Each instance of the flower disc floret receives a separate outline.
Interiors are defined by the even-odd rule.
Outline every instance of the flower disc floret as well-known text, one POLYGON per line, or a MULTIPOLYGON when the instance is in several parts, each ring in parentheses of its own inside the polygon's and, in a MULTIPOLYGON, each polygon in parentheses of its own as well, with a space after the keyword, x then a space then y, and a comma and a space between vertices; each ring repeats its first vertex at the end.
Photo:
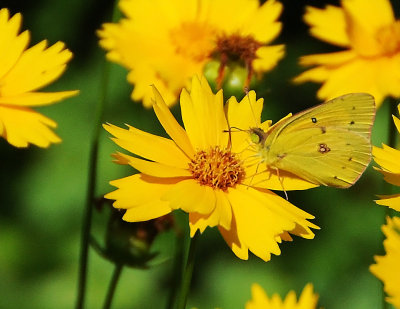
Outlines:
POLYGON ((236 185, 241 183, 245 177, 245 171, 236 155, 229 150, 222 150, 218 147, 214 147, 207 151, 199 151, 194 157, 189 164, 189 170, 192 174, 194 179, 195 179, 202 185, 210 186, 215 189, 226 191, 230 188, 234 188, 236 185))

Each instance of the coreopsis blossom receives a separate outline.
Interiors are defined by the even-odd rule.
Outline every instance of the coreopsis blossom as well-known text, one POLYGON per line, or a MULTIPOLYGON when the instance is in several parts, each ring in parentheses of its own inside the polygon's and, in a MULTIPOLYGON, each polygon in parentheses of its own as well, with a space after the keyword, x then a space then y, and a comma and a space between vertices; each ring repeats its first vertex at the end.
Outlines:
MULTIPOLYGON (((396 186, 400 186, 400 151, 384 144, 382 144, 382 148, 374 147, 372 152, 374 157, 375 162, 379 164, 381 168, 375 168, 383 174, 385 181, 396 186)), ((381 199, 376 201, 377 204, 389 207, 394 209, 400 212, 400 194, 393 194, 395 195, 384 196, 380 196, 381 199)), ((393 120, 398 131, 400 132, 400 121, 397 117, 393 115, 393 120)), ((398 107, 400 112, 400 104, 398 107)))
POLYGON ((400 97, 400 42, 400 21, 396 20, 389 0, 376 0, 372 1, 356 0, 341 0, 341 7, 328 5, 323 9, 308 7, 304 18, 305 22, 310 25, 310 33, 315 37, 328 43, 333 44, 346 50, 330 53, 310 55, 301 57, 300 64, 304 66, 314 66, 295 78, 294 82, 314 81, 312 82, 323 83, 317 94, 320 99, 329 99, 349 92, 366 92, 374 95, 378 108, 386 96, 400 97))
POLYGON ((245 309, 313 309, 317 308, 318 296, 317 294, 314 294, 312 284, 307 284, 304 288, 298 300, 296 299, 296 295, 294 291, 289 292, 283 301, 278 294, 274 294, 270 299, 260 285, 256 284, 252 284, 252 300, 246 303, 245 309))
POLYGON ((47 41, 43 41, 27 49, 30 38, 29 31, 20 32, 22 17, 20 12, 11 17, 8 10, 4 8, 0 10, 0 135, 6 139, 11 145, 18 147, 26 147, 30 144, 34 144, 40 147, 47 147, 52 143, 61 142, 60 138, 50 129, 56 127, 56 122, 34 111, 31 107, 51 104, 77 94, 77 91, 48 92, 42 92, 36 91, 60 77, 66 68, 66 63, 72 58, 72 53, 64 47, 64 43, 58 42, 47 48, 47 41))
POLYGON ((382 230, 386 237, 383 244, 387 255, 381 256, 375 256, 376 264, 370 265, 370 271, 384 283, 384 290, 387 295, 386 300, 396 308, 400 308, 400 217, 395 217, 391 218, 387 216, 387 224, 382 226, 382 230))
MULTIPOLYGON (((106 198, 114 200, 114 207, 126 210, 123 219, 130 222, 144 221, 159 217, 177 209, 181 209, 189 214, 190 233, 192 238, 197 231, 203 232, 208 227, 216 226, 234 253, 241 259, 247 259, 249 250, 267 262, 272 254, 280 255, 279 243, 283 240, 292 240, 289 233, 309 239, 313 239, 314 235, 310 228, 319 228, 307 220, 314 218, 266 188, 282 188, 281 181, 274 175, 268 175, 256 164, 245 162, 252 157, 247 132, 230 132, 224 108, 222 91, 213 94, 206 80, 194 77, 190 93, 184 89, 180 98, 180 103, 184 128, 180 126, 171 113, 159 92, 154 88, 154 97, 153 108, 160 122, 171 139, 150 134, 130 126, 126 130, 110 124, 104 125, 105 129, 114 136, 113 141, 120 146, 138 157, 120 153, 114 155, 117 163, 130 165, 141 173, 109 182, 118 190, 106 194, 106 198)), ((256 100, 256 93, 252 90, 239 104, 233 96, 226 105, 229 123, 232 127, 247 128, 254 125, 254 119, 260 120, 263 100, 256 100)), ((293 175, 280 175, 286 190, 310 188, 316 186, 293 175)), ((266 128, 270 122, 257 125, 266 128)))
POLYGON ((281 23, 277 21, 282 10, 282 4, 274 0, 269 0, 260 6, 259 0, 173 0, 169 1, 159 0, 120 0, 119 6, 125 17, 118 23, 106 23, 98 33, 100 37, 100 44, 107 52, 107 58, 126 67, 129 71, 127 78, 134 87, 132 94, 132 100, 143 100, 144 106, 151 107, 153 94, 148 85, 155 84, 168 106, 174 104, 183 87, 189 88, 192 75, 203 73, 204 66, 213 59, 220 60, 219 83, 223 77, 225 67, 230 60, 236 60, 246 67, 248 74, 247 83, 254 73, 261 73, 271 70, 284 55, 284 45, 267 46, 281 31, 281 23))

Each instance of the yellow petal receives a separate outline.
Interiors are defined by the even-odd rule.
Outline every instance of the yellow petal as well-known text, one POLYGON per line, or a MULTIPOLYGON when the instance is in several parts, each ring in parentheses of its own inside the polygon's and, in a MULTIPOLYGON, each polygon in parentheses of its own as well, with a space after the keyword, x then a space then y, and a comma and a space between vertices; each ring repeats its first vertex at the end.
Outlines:
POLYGON ((231 249, 234 254, 239 258, 243 260, 247 260, 248 258, 248 248, 245 244, 241 243, 238 237, 237 227, 235 217, 232 217, 232 224, 230 229, 228 230, 224 228, 221 226, 219 226, 219 230, 225 241, 231 249))
POLYGON ((270 259, 271 253, 278 255, 281 253, 275 237, 286 231, 293 231, 297 226, 301 226, 303 230, 300 234, 302 237, 311 238, 314 236, 309 227, 316 227, 305 219, 313 217, 293 206, 285 200, 268 191, 261 193, 251 188, 239 188, 229 191, 229 198, 233 211, 237 227, 238 240, 242 247, 246 247, 256 255, 266 261, 270 259))
POLYGON ((304 190, 317 187, 319 186, 309 182, 305 180, 300 177, 289 172, 283 171, 279 171, 279 178, 276 170, 268 170, 265 165, 265 163, 259 163, 259 165, 252 165, 247 171, 246 181, 250 186, 258 188, 258 189, 267 188, 271 190, 289 191, 294 190, 304 190))
POLYGON ((276 45, 274 46, 264 46, 259 48, 256 53, 257 57, 253 62, 254 70, 257 72, 264 72, 268 71, 272 69, 277 65, 278 61, 282 59, 285 53, 285 46, 283 45, 276 45))
POLYGON ((239 153, 249 145, 249 135, 247 130, 254 127, 260 127, 261 119, 261 114, 264 100, 261 98, 257 100, 255 91, 251 91, 238 103, 235 97, 231 97, 227 102, 226 107, 227 119, 229 119, 229 124, 232 129, 231 137, 232 145, 232 151, 239 153), (234 128, 236 128, 243 131, 236 132, 234 128))
POLYGON ((345 47, 349 45, 350 41, 347 32, 347 26, 345 16, 343 9, 332 5, 327 5, 325 9, 321 9, 309 6, 306 7, 306 13, 304 16, 304 20, 310 27, 310 33, 315 37, 326 42, 336 45, 345 47))
POLYGON ((169 201, 171 208, 176 209, 181 209, 188 213, 196 212, 202 214, 209 214, 215 209, 216 205, 216 197, 214 191, 211 187, 200 185, 196 180, 191 179, 181 181, 174 186, 169 190, 162 196, 162 200, 169 201))
POLYGON ((121 158, 123 158, 125 162, 144 174, 151 176, 163 178, 168 177, 192 177, 192 174, 186 169, 178 168, 155 162, 153 162, 137 158, 127 155, 118 152, 118 161, 121 162, 121 158))
POLYGON ((9 13, 8 9, 0 9, 0 42, 3 42, 0 45, 0 79, 13 67, 27 46, 29 42, 29 32, 25 31, 19 35, 18 33, 20 29, 22 17, 20 13, 15 14, 12 18, 9 19, 9 13))
POLYGON ((189 158, 193 158, 194 154, 193 148, 185 131, 178 123, 168 108, 160 94, 157 89, 153 85, 153 89, 155 100, 153 106, 155 112, 160 122, 168 134, 174 141, 177 145, 189 158))
POLYGON ((249 34, 253 36, 258 42, 268 43, 273 40, 277 37, 281 30, 282 26, 281 22, 277 21, 282 11, 283 6, 280 2, 273 0, 268 0, 256 10, 246 26, 244 34, 249 34))
POLYGON ((123 217, 123 220, 130 222, 148 221, 162 216, 168 214, 173 210, 169 207, 169 203, 164 201, 158 200, 152 200, 150 202, 127 210, 123 217))
MULTIPOLYGON (((383 63, 378 59, 375 60, 359 58, 339 66, 335 66, 331 67, 325 66, 321 68, 323 74, 320 75, 321 71, 314 69, 307 71, 298 77, 304 81, 306 76, 308 80, 321 82, 321 77, 325 79, 324 83, 317 93, 318 97, 325 100, 334 98, 344 94, 342 93, 364 92, 369 93, 374 96, 377 107, 381 105, 386 94, 387 96, 386 89, 380 89, 377 82, 378 76, 382 76, 381 67, 383 63), (357 79, 353 77, 357 75, 357 79)), ((393 93, 400 91, 398 87, 391 89, 393 93)))
POLYGON ((159 200, 163 194, 182 179, 176 178, 158 178, 140 174, 130 176, 109 182, 113 186, 117 187, 118 189, 105 195, 105 198, 115 200, 113 206, 117 208, 130 209, 128 208, 136 207, 147 204, 154 200, 159 200))
POLYGON ((52 143, 57 143, 62 140, 48 127, 52 128, 56 127, 56 123, 50 119, 26 107, 9 107, 0 105, 0 133, 11 145, 18 147, 26 147, 30 144, 34 144, 40 147, 47 147, 52 143))
POLYGON ((48 105, 61 100, 77 95, 80 91, 63 91, 61 92, 32 92, 22 93, 14 96, 10 96, 6 97, 0 96, 0 104, 4 104, 24 106, 37 106, 48 105))
POLYGON ((224 133, 224 130, 227 130, 227 123, 225 117, 223 106, 223 99, 221 91, 214 95, 204 77, 198 78, 196 75, 192 80, 192 85, 190 95, 184 90, 182 91, 181 98, 181 107, 183 123, 192 145, 197 150, 202 149, 206 149, 211 146, 221 146, 221 148, 226 147, 228 140, 228 134, 224 133))
POLYGON ((225 193, 219 190, 214 190, 216 198, 216 205, 214 210, 209 214, 204 215, 197 213, 190 213, 189 216, 190 233, 192 238, 194 235, 198 229, 202 234, 206 227, 213 227, 218 225, 228 230, 231 228, 232 211, 227 197, 225 193))
POLYGON ((397 211, 400 211, 400 194, 395 194, 397 195, 383 196, 379 196, 382 198, 379 200, 374 201, 379 205, 386 206, 391 208, 397 211))
POLYGON ((376 37, 378 31, 394 22, 394 14, 389 0, 377 0, 373 1, 353 0, 343 0, 342 5, 345 11, 346 18, 348 25, 348 32, 352 45, 361 55, 372 56, 380 53, 381 50, 376 37))
POLYGON ((167 165, 187 169, 189 160, 185 155, 176 145, 173 141, 168 139, 151 134, 145 132, 129 126, 129 130, 123 129, 113 125, 109 124, 103 126, 108 132, 115 136, 112 140, 119 146, 137 155, 152 161, 158 162, 167 165))
POLYGON ((47 43, 46 41, 42 41, 23 52, 21 56, 12 68, 0 81, 2 85, 2 96, 5 97, 32 91, 45 86, 59 77, 64 71, 66 67, 66 63, 72 58, 72 54, 68 49, 64 49, 64 43, 58 42, 46 49, 47 43))
POLYGON ((330 53, 309 55, 301 57, 299 62, 301 66, 320 65, 326 65, 330 67, 333 67, 344 64, 356 58, 357 54, 351 50, 346 50, 348 51, 343 51, 330 53))
POLYGON ((400 151, 389 146, 383 144, 383 148, 375 147, 373 147, 372 152, 375 162, 379 164, 382 168, 386 170, 396 174, 400 174, 400 151))
POLYGON ((384 283, 384 290, 387 296, 386 301, 392 304, 396 308, 400 308, 400 266, 399 262, 400 258, 400 217, 395 217, 391 218, 387 216, 387 224, 381 227, 386 237, 383 243, 387 254, 383 256, 376 256, 374 257, 376 264, 370 266, 370 271, 384 283))

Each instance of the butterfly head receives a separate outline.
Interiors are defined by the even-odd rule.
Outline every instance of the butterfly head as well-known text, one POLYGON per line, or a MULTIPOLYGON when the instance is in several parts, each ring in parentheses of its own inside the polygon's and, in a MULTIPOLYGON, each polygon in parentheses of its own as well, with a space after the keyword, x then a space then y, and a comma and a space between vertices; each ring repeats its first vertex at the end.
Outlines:
POLYGON ((262 145, 264 144, 266 138, 266 134, 261 128, 255 127, 249 129, 249 133, 251 141, 255 144, 262 145))

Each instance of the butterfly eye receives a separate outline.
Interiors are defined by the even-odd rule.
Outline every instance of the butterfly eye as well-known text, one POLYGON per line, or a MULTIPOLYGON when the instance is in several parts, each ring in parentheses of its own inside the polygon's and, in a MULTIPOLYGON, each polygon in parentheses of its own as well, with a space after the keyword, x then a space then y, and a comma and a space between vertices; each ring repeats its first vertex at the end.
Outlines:
POLYGON ((258 144, 262 144, 265 139, 265 137, 266 133, 260 128, 251 128, 249 134, 250 134, 250 138, 253 143, 258 144))
POLYGON ((256 144, 260 143, 260 136, 258 135, 254 132, 253 132, 251 133, 250 134, 250 138, 252 142, 256 144))

